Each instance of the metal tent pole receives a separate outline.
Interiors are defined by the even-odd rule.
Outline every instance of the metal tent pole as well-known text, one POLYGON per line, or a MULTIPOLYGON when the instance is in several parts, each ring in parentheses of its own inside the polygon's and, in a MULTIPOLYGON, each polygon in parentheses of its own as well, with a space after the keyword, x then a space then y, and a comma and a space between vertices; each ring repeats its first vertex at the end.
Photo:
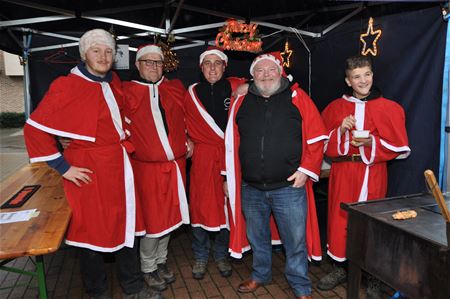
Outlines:
POLYGON ((31 99, 29 89, 30 76, 29 71, 29 66, 28 62, 29 56, 29 48, 31 41, 31 33, 29 34, 24 33, 23 36, 23 56, 24 78, 24 102, 25 114, 25 118, 28 119, 31 112, 31 99))

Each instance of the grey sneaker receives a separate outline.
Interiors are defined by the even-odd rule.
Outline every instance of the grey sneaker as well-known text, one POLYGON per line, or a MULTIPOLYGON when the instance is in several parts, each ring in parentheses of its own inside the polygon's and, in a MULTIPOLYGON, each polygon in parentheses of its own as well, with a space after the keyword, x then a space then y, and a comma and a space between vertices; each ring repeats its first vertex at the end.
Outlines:
POLYGON ((148 286, 158 291, 162 291, 166 289, 168 287, 165 281, 160 277, 159 278, 158 272, 156 269, 155 271, 147 273, 144 274, 144 279, 148 286))
POLYGON ((324 291, 331 290, 333 289, 340 284, 346 281, 347 279, 347 273, 345 269, 341 267, 335 267, 333 271, 328 274, 320 279, 318 285, 317 283, 317 288, 324 291))
POLYGON ((379 280, 372 276, 369 276, 368 279, 368 284, 366 296, 367 299, 379 299, 383 298, 382 292, 381 289, 381 283, 379 280))
POLYGON ((157 265, 158 269, 157 269, 159 277, 161 278, 168 284, 175 282, 176 278, 174 274, 168 267, 166 263, 162 263, 164 264, 159 264, 157 265))
POLYGON ((227 258, 226 258, 216 262, 216 265, 222 277, 228 277, 232 275, 232 268, 227 258))
POLYGON ((150 288, 146 286, 144 286, 142 290, 140 292, 133 294, 128 294, 130 295, 124 294, 123 294, 122 298, 125 299, 164 299, 160 292, 150 288))
POLYGON ((203 279, 206 272, 207 262, 205 261, 196 261, 194 265, 192 270, 193 278, 199 280, 203 279))

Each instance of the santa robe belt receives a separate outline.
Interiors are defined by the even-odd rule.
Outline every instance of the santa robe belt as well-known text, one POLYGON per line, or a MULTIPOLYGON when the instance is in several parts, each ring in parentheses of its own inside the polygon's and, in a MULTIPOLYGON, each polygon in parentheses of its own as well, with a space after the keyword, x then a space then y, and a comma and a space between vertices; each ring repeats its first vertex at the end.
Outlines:
POLYGON ((362 162, 362 159, 360 154, 353 154, 350 156, 344 156, 334 157, 330 160, 333 162, 362 162))

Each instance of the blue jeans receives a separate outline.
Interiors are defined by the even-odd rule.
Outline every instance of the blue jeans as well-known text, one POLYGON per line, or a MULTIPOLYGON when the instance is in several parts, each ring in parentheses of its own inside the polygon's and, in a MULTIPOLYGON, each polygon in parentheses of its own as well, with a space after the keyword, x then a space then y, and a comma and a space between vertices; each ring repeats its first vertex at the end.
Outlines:
POLYGON ((207 262, 209 257, 209 253, 211 245, 210 236, 214 236, 214 260, 219 261, 224 259, 228 257, 229 237, 229 231, 226 229, 222 229, 218 232, 214 232, 208 231, 200 227, 192 227, 193 240, 192 245, 195 260, 207 262))
POLYGON ((311 283, 308 276, 308 265, 305 233, 307 208, 306 196, 306 192, 304 188, 295 188, 290 186, 268 191, 263 191, 255 188, 244 182, 242 185, 242 208, 246 223, 246 231, 248 239, 253 251, 253 270, 251 276, 252 279, 260 283, 266 283, 272 280, 272 252, 270 226, 270 216, 272 212, 275 219, 286 254, 285 275, 296 296, 311 295, 311 283))

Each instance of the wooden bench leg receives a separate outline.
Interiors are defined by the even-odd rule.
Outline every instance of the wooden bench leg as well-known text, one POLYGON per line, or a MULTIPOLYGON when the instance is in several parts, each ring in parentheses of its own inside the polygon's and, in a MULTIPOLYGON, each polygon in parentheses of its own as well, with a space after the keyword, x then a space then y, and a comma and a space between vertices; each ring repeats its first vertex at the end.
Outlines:
POLYGON ((47 299, 47 293, 46 284, 45 273, 43 256, 42 255, 38 255, 37 257, 36 255, 36 272, 38 277, 39 291, 40 299, 47 299))

